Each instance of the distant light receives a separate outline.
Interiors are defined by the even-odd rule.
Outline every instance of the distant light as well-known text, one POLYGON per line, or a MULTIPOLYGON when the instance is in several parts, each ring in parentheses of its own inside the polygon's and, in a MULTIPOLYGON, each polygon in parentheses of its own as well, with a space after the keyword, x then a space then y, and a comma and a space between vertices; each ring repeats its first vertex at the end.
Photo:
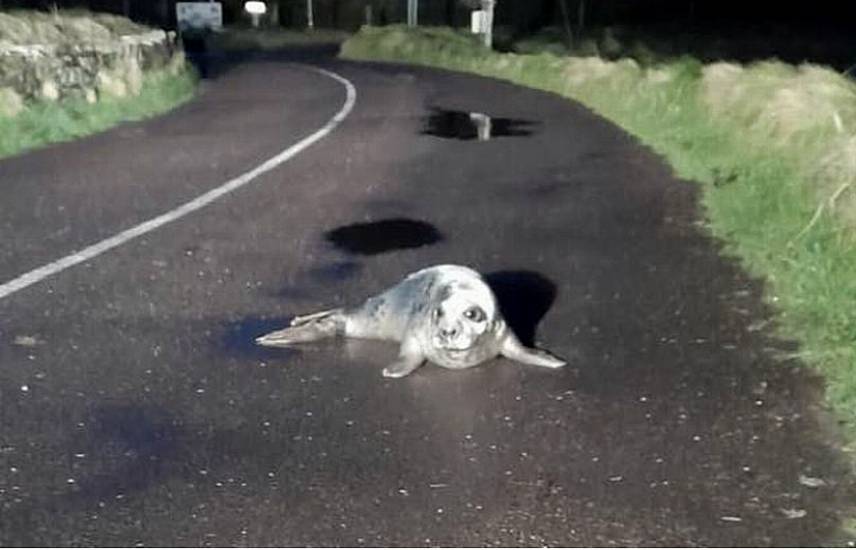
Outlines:
POLYGON ((244 5, 244 10, 253 15, 261 15, 266 13, 267 9, 265 3, 261 1, 247 1, 244 5))

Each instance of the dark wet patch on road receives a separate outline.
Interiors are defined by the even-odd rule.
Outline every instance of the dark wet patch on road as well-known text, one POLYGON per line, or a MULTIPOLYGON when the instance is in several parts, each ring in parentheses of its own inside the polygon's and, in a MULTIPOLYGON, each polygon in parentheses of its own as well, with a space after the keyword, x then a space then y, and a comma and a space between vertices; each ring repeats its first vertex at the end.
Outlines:
POLYGON ((535 122, 523 119, 492 117, 483 113, 431 108, 429 115, 423 117, 423 128, 421 134, 449 139, 486 141, 498 137, 524 137, 532 135, 535 122))
POLYGON ((306 300, 323 292, 329 295, 331 286, 337 286, 357 276, 363 270, 363 265, 359 262, 351 260, 336 260, 326 263, 318 264, 301 271, 279 290, 275 295, 281 298, 296 300, 306 300))
POLYGON ((324 237, 336 247, 351 253, 363 255, 376 255, 395 250, 410 249, 433 244, 442 241, 444 237, 436 227, 426 222, 404 218, 393 218, 374 222, 360 223, 340 227, 327 232, 324 237))
POLYGON ((297 350, 289 348, 276 348, 260 346, 255 343, 256 338, 265 334, 288 326, 291 317, 279 317, 270 318, 260 317, 248 317, 238 321, 229 323, 223 333, 221 343, 223 348, 229 353, 258 359, 287 357, 299 353, 297 350))
POLYGON ((112 444, 120 446, 126 455, 131 454, 148 459, 169 453, 174 447, 177 429, 173 422, 161 411, 154 408, 131 404, 106 404, 98 407, 90 415, 95 426, 94 435, 100 447, 112 444))
POLYGON ((510 270, 490 273, 485 275, 486 280, 496 296, 502 313, 508 324, 524 345, 533 346, 537 326, 554 302, 557 292, 557 287, 551 280, 539 273, 525 270, 515 271, 510 270))
POLYGON ((339 261, 317 266, 308 270, 307 276, 314 280, 324 283, 337 283, 351 278, 357 274, 362 269, 362 265, 358 262, 350 261, 339 261))
MULTIPOLYGON (((67 514, 83 509, 103 511, 109 507, 123 504, 134 496, 156 486, 173 473, 176 459, 183 454, 179 441, 185 436, 181 424, 158 406, 149 404, 108 402, 99 404, 88 412, 78 426, 90 428, 78 430, 66 440, 68 452, 65 464, 69 467, 63 487, 19 502, 18 507, 6 507, 4 519, 11 525, 29 526, 20 530, 12 546, 38 546, 39 537, 45 535, 33 523, 56 521, 56 517, 48 520, 49 514, 67 514)), ((91 518, 96 519, 99 513, 92 513, 91 518)))
POLYGON ((305 300, 311 298, 313 294, 312 289, 296 284, 290 284, 273 293, 274 296, 285 299, 294 300, 305 300))

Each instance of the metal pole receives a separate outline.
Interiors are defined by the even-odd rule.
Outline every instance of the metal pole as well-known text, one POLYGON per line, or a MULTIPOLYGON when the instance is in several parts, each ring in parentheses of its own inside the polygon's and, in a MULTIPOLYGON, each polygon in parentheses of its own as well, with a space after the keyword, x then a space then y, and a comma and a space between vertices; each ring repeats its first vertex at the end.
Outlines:
POLYGON ((567 46, 570 51, 573 47, 573 34, 571 30, 571 26, 570 21, 566 0, 559 0, 567 42, 567 46))
POLYGON ((314 0, 306 0, 307 10, 307 27, 310 31, 314 29, 313 1, 314 0))

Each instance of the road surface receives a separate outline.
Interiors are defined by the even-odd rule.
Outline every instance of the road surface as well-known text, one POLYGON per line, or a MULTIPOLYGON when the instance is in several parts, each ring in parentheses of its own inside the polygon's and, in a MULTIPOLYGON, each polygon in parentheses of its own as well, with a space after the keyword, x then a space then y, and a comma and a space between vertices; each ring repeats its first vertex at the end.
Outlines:
POLYGON ((821 406, 822 383, 790 355, 798 348, 773 336, 771 311, 761 302, 762 284, 742 270, 703 229, 696 184, 677 180, 659 158, 612 125, 571 101, 497 81, 410 67, 346 63, 323 57, 302 59, 348 79, 357 95, 351 111, 344 82, 282 56, 212 67, 198 99, 160 118, 0 161, 0 285, 177 208, 247 173, 340 117, 341 123, 311 145, 213 203, 0 298, 0 545, 220 546, 237 545, 520 545, 815 545, 835 541, 850 485, 821 406), (517 332, 569 360, 569 367, 555 372, 499 360, 461 373, 426 365, 404 380, 384 380, 379 371, 397 354, 394 344, 330 340, 287 351, 257 348, 253 337, 283 325, 291 316, 364 299, 419 268, 436 263, 462 263, 488 273, 517 332), (493 116, 493 139, 480 141, 458 127, 471 112, 493 116))

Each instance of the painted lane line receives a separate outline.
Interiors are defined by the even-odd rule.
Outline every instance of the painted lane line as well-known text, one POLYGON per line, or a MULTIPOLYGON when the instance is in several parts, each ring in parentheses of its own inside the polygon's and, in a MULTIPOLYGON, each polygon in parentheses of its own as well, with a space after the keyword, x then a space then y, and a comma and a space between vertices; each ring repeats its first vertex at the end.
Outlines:
POLYGON ((228 181, 217 187, 183 204, 172 210, 134 226, 88 247, 30 271, 0 285, 0 299, 26 288, 78 264, 92 259, 131 240, 150 232, 204 207, 226 195, 246 185, 261 175, 276 168, 332 132, 351 113, 356 101, 356 89, 350 81, 335 73, 318 67, 308 67, 313 70, 340 82, 346 88, 346 99, 340 110, 320 129, 249 171, 228 181))

